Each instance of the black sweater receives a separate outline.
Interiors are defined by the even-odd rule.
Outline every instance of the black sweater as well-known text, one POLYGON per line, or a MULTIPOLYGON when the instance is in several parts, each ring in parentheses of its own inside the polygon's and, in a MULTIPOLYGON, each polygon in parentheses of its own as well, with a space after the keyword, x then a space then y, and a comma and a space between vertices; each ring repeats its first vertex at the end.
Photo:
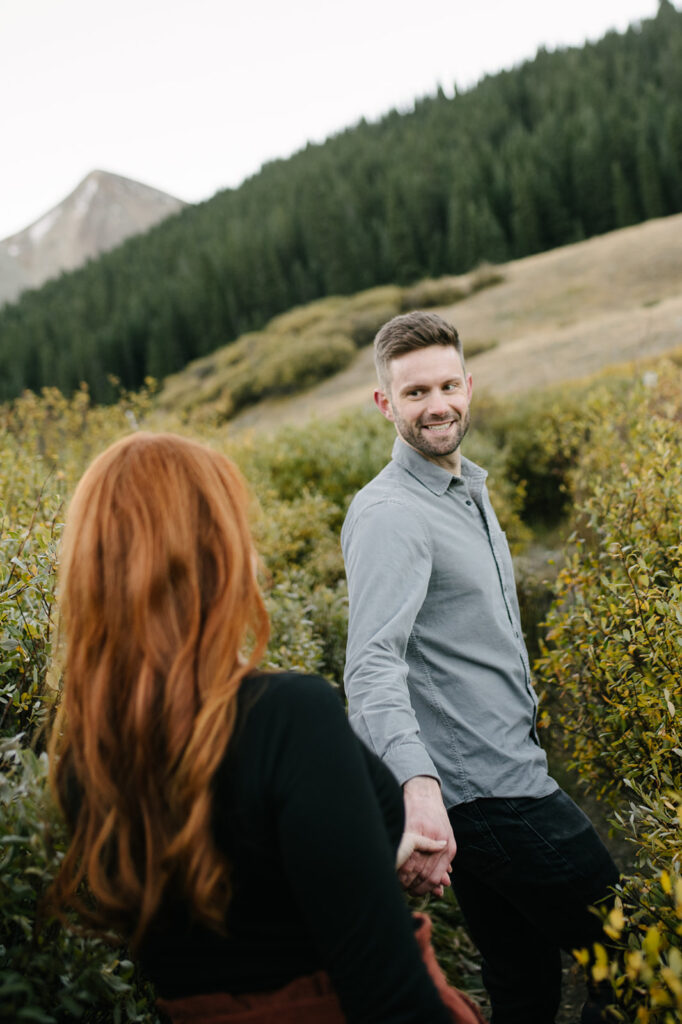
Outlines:
POLYGON ((425 971, 412 931, 412 924, 394 871, 395 852, 403 827, 402 792, 389 771, 351 732, 340 698, 323 679, 290 673, 249 676, 240 690, 237 728, 215 779, 214 833, 231 866, 232 897, 227 914, 227 933, 224 937, 188 920, 181 902, 168 897, 141 947, 141 963, 162 997, 171 998, 220 991, 234 994, 275 990, 297 977, 323 969, 329 972, 348 1021, 389 1024, 447 1024, 451 1020, 425 971))

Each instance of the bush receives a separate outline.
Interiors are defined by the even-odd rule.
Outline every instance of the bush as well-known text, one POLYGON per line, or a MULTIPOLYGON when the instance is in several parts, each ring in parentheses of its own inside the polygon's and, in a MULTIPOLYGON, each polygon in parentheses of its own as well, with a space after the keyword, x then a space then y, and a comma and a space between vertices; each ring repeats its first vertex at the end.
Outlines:
POLYGON ((444 277, 436 280, 426 279, 404 288, 401 303, 401 311, 406 312, 428 308, 449 306, 465 299, 472 293, 466 278, 444 277))
POLYGON ((347 413, 332 421, 310 421, 304 428, 285 426, 264 446, 252 435, 247 435, 229 450, 250 478, 255 489, 261 494, 271 491, 278 499, 295 500, 305 488, 324 497, 335 506, 337 513, 333 526, 339 529, 348 504, 355 492, 372 478, 390 458, 395 430, 377 411, 347 413))
POLYGON ((614 1020, 672 1024, 682 1006, 682 957, 681 948, 682 884, 679 875, 682 858, 682 469, 682 371, 671 365, 662 368, 655 390, 634 382, 620 391, 617 408, 606 394, 600 406, 594 404, 590 438, 568 479, 575 506, 573 549, 558 577, 556 599, 548 618, 547 641, 535 669, 550 693, 550 712, 563 732, 574 766, 584 785, 608 797, 618 807, 614 822, 635 840, 640 871, 624 882, 620 902, 605 925, 609 941, 620 947, 620 956, 609 958, 604 947, 598 948, 594 976, 612 983, 617 1004, 614 1020))
POLYGON ((158 1022, 152 990, 144 984, 125 952, 40 915, 39 906, 64 851, 64 834, 47 792, 45 754, 38 758, 15 741, 0 741, 0 936, 0 1021, 32 1021, 41 1024, 63 1024, 76 1020, 87 1022, 158 1022))
POLYGON ((370 343, 380 325, 399 311, 401 290, 396 286, 382 286, 349 297, 333 296, 291 310, 272 319, 262 331, 245 334, 234 342, 188 365, 183 371, 168 378, 159 397, 160 409, 171 410, 195 421, 216 424, 232 417, 242 409, 267 397, 299 392, 345 368, 355 355, 357 348, 370 343))
POLYGON ((544 678, 558 686, 577 767, 586 783, 604 790, 612 788, 614 779, 646 776, 647 785, 660 790, 662 774, 679 768, 674 748, 682 746, 675 716, 682 708, 682 664, 679 653, 682 630, 682 476, 679 412, 635 386, 615 418, 606 420, 594 432, 572 475, 572 491, 578 502, 575 549, 559 577, 556 603, 548 620, 547 649, 537 668, 544 678))
POLYGON ((0 536, 0 557, 3 567, 3 578, 0 586, 0 735, 13 735, 18 731, 35 732, 44 721, 46 710, 45 676, 50 659, 53 627, 52 612, 54 597, 54 572, 58 526, 54 521, 48 526, 34 525, 26 530, 6 529, 0 536))
POLYGON ((443 307, 450 306, 485 288, 490 287, 504 280, 504 275, 500 269, 490 264, 484 263, 469 273, 456 277, 448 276, 437 279, 425 279, 403 289, 401 304, 401 311, 408 311, 433 307, 443 307))
POLYGON ((0 560, 3 570, 0 580, 0 735, 12 735, 19 731, 35 732, 43 721, 50 692, 45 689, 45 674, 50 658, 53 635, 54 571, 66 499, 88 462, 111 441, 127 432, 149 411, 153 383, 137 396, 123 393, 117 407, 93 408, 87 388, 83 387, 68 400, 55 389, 44 389, 40 396, 29 392, 0 410, 0 560))

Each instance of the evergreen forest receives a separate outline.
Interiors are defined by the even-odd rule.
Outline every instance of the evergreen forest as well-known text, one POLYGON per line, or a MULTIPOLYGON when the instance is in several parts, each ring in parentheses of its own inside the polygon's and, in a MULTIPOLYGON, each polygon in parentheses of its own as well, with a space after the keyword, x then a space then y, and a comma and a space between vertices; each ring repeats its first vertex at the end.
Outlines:
POLYGON ((347 294, 387 283, 405 284, 426 277, 462 273, 484 261, 496 263, 542 251, 644 220, 682 211, 682 13, 667 0, 661 0, 657 16, 579 48, 539 52, 533 60, 480 81, 475 87, 448 98, 442 91, 418 101, 410 112, 392 111, 376 123, 360 123, 318 145, 309 145, 291 158, 270 163, 236 189, 223 191, 207 202, 187 209, 96 261, 26 294, 0 311, 0 401, 52 384, 69 395, 85 380, 95 402, 113 401, 122 387, 137 388, 149 377, 161 378, 264 324, 278 313, 322 296, 347 294))

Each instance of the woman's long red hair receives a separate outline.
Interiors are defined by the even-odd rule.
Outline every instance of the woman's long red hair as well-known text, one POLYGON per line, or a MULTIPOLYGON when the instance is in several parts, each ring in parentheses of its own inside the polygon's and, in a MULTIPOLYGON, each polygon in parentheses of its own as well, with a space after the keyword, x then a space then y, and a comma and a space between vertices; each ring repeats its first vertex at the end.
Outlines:
POLYGON ((261 660, 268 639, 268 620, 255 575, 255 559, 247 519, 248 493, 240 474, 228 459, 201 445, 175 435, 139 433, 116 443, 95 460, 82 478, 70 503, 61 550, 59 580, 62 630, 65 640, 63 697, 50 741, 50 766, 53 788, 73 827, 72 839, 51 891, 51 904, 60 909, 75 905, 94 924, 123 932, 135 948, 156 912, 168 883, 179 889, 197 919, 219 930, 229 901, 228 866, 212 841, 212 781, 234 729, 237 695, 243 677, 261 660), (89 911, 76 894, 85 881, 97 908, 89 911))

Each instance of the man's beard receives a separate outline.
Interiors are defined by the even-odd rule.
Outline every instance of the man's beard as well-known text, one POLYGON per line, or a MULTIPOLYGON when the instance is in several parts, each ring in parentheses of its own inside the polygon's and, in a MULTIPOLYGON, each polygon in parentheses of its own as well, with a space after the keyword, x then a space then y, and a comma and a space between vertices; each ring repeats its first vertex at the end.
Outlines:
POLYGON ((403 440, 426 457, 437 458, 450 455, 459 448, 468 430, 470 423, 470 415, 468 407, 463 417, 454 422, 452 430, 439 439, 438 434, 428 435, 422 428, 426 425, 435 425, 440 422, 445 423, 453 419, 453 414, 438 420, 425 420, 421 418, 415 423, 409 423, 399 416, 396 409, 392 407, 395 425, 403 440))

